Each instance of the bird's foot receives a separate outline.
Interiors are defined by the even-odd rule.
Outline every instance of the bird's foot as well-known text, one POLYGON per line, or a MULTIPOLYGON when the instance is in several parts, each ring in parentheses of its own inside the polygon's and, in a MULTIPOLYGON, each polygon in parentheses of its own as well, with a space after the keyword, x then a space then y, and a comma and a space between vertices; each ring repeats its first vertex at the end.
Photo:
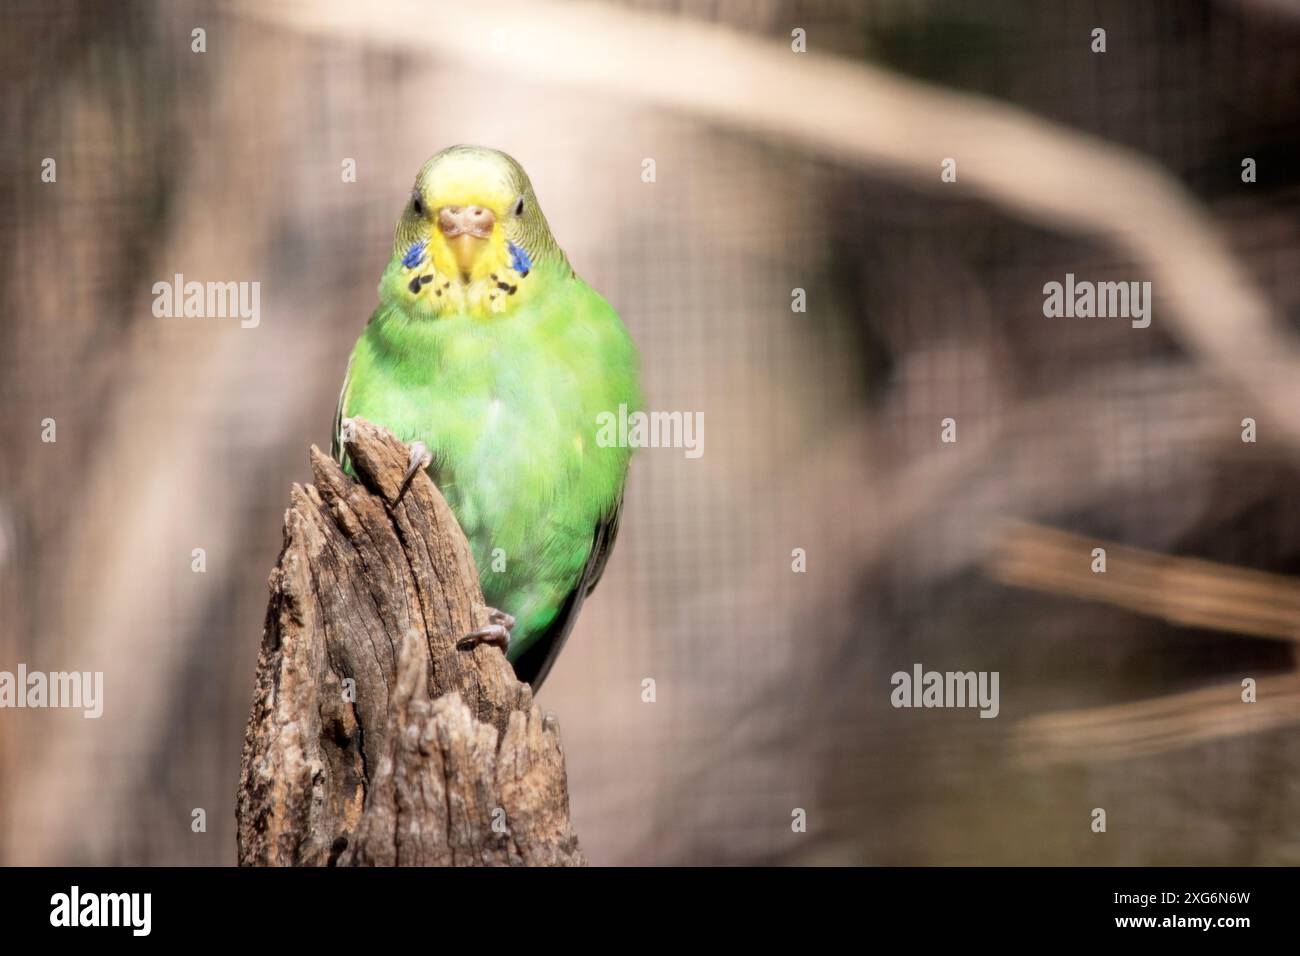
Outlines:
POLYGON ((514 617, 504 612, 489 607, 488 612, 488 624, 464 636, 457 644, 458 650, 471 650, 480 643, 492 644, 499 647, 504 654, 508 650, 511 638, 511 632, 516 622, 514 617))
POLYGON ((416 474, 430 465, 432 458, 423 442, 416 441, 409 444, 409 453, 408 466, 397 495, 393 503, 394 508, 402 501, 410 486, 416 474))

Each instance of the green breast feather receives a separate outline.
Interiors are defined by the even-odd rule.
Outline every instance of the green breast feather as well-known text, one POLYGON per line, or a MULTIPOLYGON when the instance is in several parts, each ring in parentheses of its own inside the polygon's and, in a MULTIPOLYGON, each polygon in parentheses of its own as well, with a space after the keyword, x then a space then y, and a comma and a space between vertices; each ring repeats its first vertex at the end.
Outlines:
POLYGON ((597 416, 625 404, 630 411, 641 407, 636 350, 613 309, 563 263, 539 265, 529 277, 535 293, 508 315, 445 314, 435 319, 412 319, 396 304, 381 305, 355 347, 341 411, 384 425, 405 442, 422 440, 433 455, 431 474, 447 499, 470 542, 487 603, 516 617, 509 658, 516 662, 553 621, 578 584, 591 555, 594 535, 620 502, 631 449, 598 446, 597 416))

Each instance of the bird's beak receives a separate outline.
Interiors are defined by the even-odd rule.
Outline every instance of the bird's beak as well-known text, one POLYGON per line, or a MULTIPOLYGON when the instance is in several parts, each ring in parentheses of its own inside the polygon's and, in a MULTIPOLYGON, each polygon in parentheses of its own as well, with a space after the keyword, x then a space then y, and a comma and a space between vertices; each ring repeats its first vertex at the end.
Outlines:
POLYGON ((463 279, 468 280, 473 271, 474 266, 482 251, 487 245, 487 240, 468 233, 464 233, 448 240, 449 245, 454 256, 463 279))
POLYGON ((463 280, 468 281, 476 263, 492 234, 495 223, 495 217, 492 211, 482 206, 446 206, 439 210, 438 224, 455 258, 463 280))

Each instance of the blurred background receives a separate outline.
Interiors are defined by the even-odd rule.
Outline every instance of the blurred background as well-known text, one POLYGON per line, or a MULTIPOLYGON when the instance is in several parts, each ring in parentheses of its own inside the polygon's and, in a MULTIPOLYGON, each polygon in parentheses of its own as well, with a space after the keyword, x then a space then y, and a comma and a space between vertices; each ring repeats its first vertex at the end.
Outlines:
POLYGON ((704 413, 704 457, 651 448, 634 458, 618 549, 539 700, 561 720, 576 831, 594 864, 1300 864, 1300 685, 1296 675, 1300 560, 1300 4, 1287 0, 671 2, 492 4, 5 1, 0 29, 0 404, 0 669, 105 671, 105 716, 54 710, 0 711, 0 863, 232 864, 239 761, 267 595, 291 482, 308 480, 308 446, 327 442, 346 357, 374 306, 396 219, 423 159, 457 141, 497 146, 521 160, 575 269, 615 305, 641 349, 650 408, 704 413), (925 668, 1000 672, 1001 714, 891 708, 891 673, 925 668), (1153 282, 1153 323, 1043 317, 1044 282, 1079 279, 1153 282), (261 323, 154 317, 153 282, 260 281, 261 323), (1108 574, 1091 574, 1092 548, 1108 548, 1108 574), (1241 703, 1243 678, 1258 681, 1258 703, 1241 703), (1107 833, 1090 830, 1095 807, 1107 809, 1107 833), (1241 441, 1244 417, 1257 420, 1258 441, 1241 441))

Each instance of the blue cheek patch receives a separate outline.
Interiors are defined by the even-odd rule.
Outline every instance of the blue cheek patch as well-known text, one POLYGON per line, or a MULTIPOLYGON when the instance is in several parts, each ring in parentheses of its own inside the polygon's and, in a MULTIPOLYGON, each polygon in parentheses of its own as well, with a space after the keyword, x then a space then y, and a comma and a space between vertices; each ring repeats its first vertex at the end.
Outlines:
POLYGON ((532 263, 526 251, 512 242, 507 242, 508 251, 511 258, 511 268, 515 271, 522 277, 527 276, 531 268, 532 263))
POLYGON ((409 269, 414 268, 423 260, 426 247, 426 242, 422 240, 417 242, 410 248, 402 261, 403 266, 409 269))

